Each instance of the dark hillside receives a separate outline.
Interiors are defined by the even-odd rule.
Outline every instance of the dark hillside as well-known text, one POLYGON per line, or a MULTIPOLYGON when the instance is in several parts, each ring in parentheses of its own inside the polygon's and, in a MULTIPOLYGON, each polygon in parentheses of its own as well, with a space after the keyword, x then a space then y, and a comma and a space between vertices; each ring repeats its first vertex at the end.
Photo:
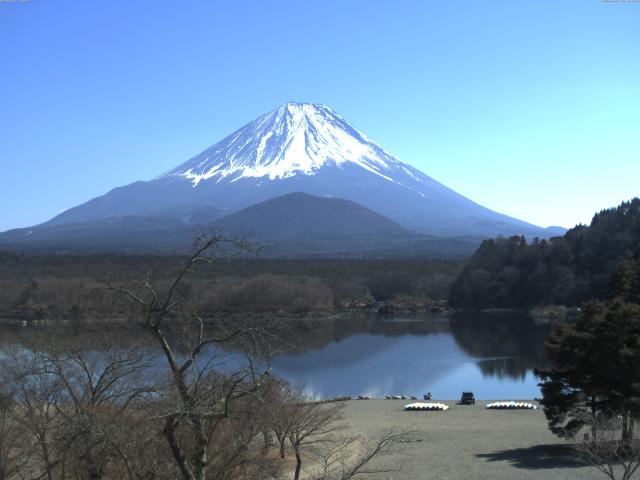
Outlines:
POLYGON ((475 308, 519 308, 553 304, 578 305, 587 300, 607 298, 611 293, 611 281, 615 282, 618 291, 623 291, 628 296, 637 295, 638 288, 636 272, 640 271, 640 199, 636 198, 617 207, 601 211, 594 216, 590 226, 578 226, 570 230, 562 237, 527 242, 523 237, 500 238, 485 241, 470 259, 451 289, 450 302, 454 307, 475 308))
POLYGON ((253 205, 233 214, 220 219, 215 223, 228 232, 250 231, 257 239, 284 238, 327 238, 349 236, 417 235, 383 216, 355 202, 337 198, 322 198, 298 192, 285 195, 253 205))

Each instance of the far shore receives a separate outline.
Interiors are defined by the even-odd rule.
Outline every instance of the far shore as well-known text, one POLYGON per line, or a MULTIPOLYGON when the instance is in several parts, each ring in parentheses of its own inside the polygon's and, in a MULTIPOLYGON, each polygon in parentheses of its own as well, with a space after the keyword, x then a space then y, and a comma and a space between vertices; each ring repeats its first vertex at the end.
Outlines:
MULTIPOLYGON (((231 321, 249 316, 261 318, 276 318, 299 322, 346 319, 351 315, 360 313, 394 317, 426 315, 425 320, 432 320, 428 316, 451 318, 457 315, 467 315, 497 317, 505 316, 528 317, 536 324, 541 325, 572 320, 580 312, 579 308, 560 305, 553 305, 529 308, 487 308, 479 310, 475 309, 455 309, 447 305, 445 299, 426 303, 409 303, 399 304, 394 301, 380 302, 331 310, 313 310, 305 312, 261 311, 217 311, 203 315, 206 323, 213 323, 218 320, 231 321)), ((43 326, 49 327, 64 326, 112 325, 131 324, 131 317, 115 315, 108 318, 61 317, 49 318, 42 312, 23 311, 10 315, 0 316, 0 326, 10 327, 43 326)))

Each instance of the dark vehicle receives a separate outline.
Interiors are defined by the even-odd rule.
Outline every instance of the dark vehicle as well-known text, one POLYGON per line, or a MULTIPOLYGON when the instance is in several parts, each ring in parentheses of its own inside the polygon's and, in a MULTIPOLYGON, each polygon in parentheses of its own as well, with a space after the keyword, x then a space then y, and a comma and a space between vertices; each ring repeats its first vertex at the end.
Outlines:
POLYGON ((465 405, 474 405, 475 403, 475 398, 473 392, 462 392, 461 398, 459 403, 465 405))

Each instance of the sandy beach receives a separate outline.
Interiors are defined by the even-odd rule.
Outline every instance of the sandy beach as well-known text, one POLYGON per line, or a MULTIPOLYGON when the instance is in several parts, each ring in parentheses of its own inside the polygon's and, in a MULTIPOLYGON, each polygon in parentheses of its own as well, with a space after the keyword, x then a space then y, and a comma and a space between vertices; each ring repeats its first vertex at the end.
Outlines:
POLYGON ((490 401, 479 401, 473 406, 456 405, 454 401, 443 401, 451 408, 443 412, 405 412, 402 407, 411 401, 403 400, 353 400, 346 402, 346 421, 353 432, 371 438, 386 430, 412 431, 408 442, 402 444, 402 452, 379 460, 384 464, 403 465, 403 470, 375 477, 396 480, 435 479, 440 480, 510 480, 514 479, 577 480, 599 479, 604 477, 594 468, 574 459, 568 443, 555 436, 548 430, 543 410, 488 410, 484 407, 490 401))

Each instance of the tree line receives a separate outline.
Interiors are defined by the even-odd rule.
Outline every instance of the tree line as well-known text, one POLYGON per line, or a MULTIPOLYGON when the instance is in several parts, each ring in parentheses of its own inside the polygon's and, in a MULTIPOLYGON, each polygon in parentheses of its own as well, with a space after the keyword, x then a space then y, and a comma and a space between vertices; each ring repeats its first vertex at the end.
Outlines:
POLYGON ((617 207, 597 212, 589 226, 580 225, 568 231, 564 236, 543 240, 535 239, 529 243, 523 236, 486 240, 468 261, 450 288, 450 302, 453 306, 463 308, 527 308, 544 305, 558 305, 577 306, 588 300, 603 300, 612 298, 615 291, 629 299, 640 292, 637 273, 640 269, 640 199, 636 198, 617 207))
MULTIPOLYGON (((203 265, 181 283, 181 289, 190 291, 189 304, 207 316, 218 312, 239 313, 256 313, 261 312, 296 314, 314 312, 334 312, 353 307, 371 305, 375 302, 393 299, 423 303, 430 300, 446 300, 451 283, 459 272, 461 263, 457 261, 411 260, 276 260, 257 257, 252 259, 244 258, 219 258, 215 263, 203 265)), ((176 264, 185 261, 185 257, 106 255, 53 255, 43 256, 21 255, 0 252, 0 318, 24 320, 77 320, 98 321, 122 319, 127 309, 101 288, 105 285, 131 283, 150 272, 157 285, 167 283, 176 264)))

